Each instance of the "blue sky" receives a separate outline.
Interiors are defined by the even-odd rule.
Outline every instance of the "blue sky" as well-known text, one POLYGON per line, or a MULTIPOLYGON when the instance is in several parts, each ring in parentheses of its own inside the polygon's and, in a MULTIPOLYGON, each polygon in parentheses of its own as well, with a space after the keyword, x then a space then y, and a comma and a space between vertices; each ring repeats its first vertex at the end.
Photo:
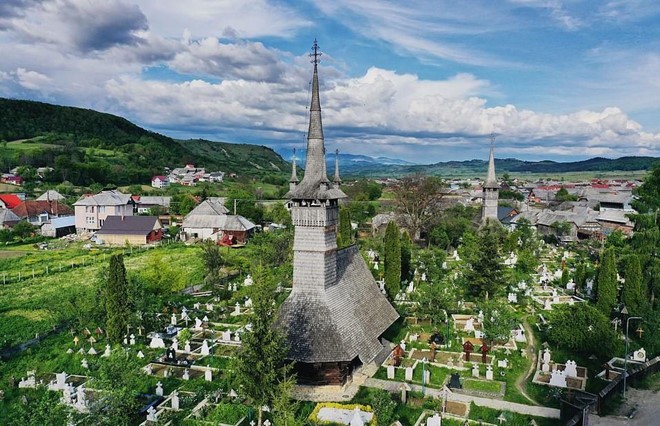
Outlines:
POLYGON ((324 52, 320 69, 326 147, 350 153, 394 157, 422 163, 478 158, 486 159, 490 133, 496 133, 496 157, 568 161, 596 156, 660 155, 660 2, 649 0, 502 0, 497 1, 239 0, 1 0, 0 11, 0 96, 30 99, 96 109, 124 116, 142 126, 172 136, 264 144, 283 150, 303 147, 311 66, 307 55, 315 36, 324 52))

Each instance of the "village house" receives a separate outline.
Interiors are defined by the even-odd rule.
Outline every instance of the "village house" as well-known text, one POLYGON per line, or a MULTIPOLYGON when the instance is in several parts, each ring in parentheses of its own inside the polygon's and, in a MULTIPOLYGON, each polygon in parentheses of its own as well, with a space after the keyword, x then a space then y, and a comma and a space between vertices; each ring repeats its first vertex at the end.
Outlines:
POLYGON ((0 229, 5 228, 11 228, 21 220, 20 217, 16 216, 11 210, 4 208, 0 208, 0 229))
POLYGON ((4 173, 0 178, 0 183, 5 183, 20 186, 23 184, 23 178, 20 176, 10 173, 4 173))
POLYGON ((12 209, 20 204, 23 200, 18 196, 15 194, 0 194, 0 207, 3 208, 8 209, 12 209))
POLYGON ((97 231, 103 226, 105 221, 108 216, 133 216, 134 210, 134 202, 129 194, 124 194, 116 190, 105 190, 95 195, 86 195, 82 197, 74 204, 76 221, 76 228, 77 232, 90 231, 97 231))
POLYGON ((41 233, 43 237, 59 238, 66 235, 72 234, 76 232, 75 223, 75 216, 66 216, 64 217, 54 218, 49 221, 41 226, 41 233))
POLYGON ((69 206, 58 201, 27 200, 22 202, 11 210, 17 216, 22 220, 25 220, 34 225, 41 225, 52 219, 67 216, 72 216, 74 212, 69 206))
POLYGON ((239 215, 228 215, 229 211, 224 205, 225 198, 215 197, 210 197, 201 203, 196 207, 187 215, 183 218, 181 238, 185 240, 197 239, 200 240, 210 240, 218 242, 222 241, 234 243, 244 243, 257 226, 247 219, 239 215))
POLYGON ((36 199, 38 201, 63 201, 67 198, 58 192, 58 191, 50 189, 52 190, 48 190, 36 199))
POLYGON ((171 197, 161 196, 143 196, 133 195, 132 198, 135 204, 135 209, 137 214, 149 214, 155 211, 159 211, 159 214, 165 214, 169 212, 171 200, 171 197))
POLYGON ((143 245, 155 243, 161 241, 163 234, 163 229, 157 217, 153 216, 107 216, 101 229, 96 232, 97 241, 105 244, 114 246, 130 244, 131 245, 143 245))
POLYGON ((160 176, 154 176, 151 181, 151 185, 152 187, 160 189, 165 188, 170 186, 170 181, 168 177, 166 176, 158 175, 160 176))

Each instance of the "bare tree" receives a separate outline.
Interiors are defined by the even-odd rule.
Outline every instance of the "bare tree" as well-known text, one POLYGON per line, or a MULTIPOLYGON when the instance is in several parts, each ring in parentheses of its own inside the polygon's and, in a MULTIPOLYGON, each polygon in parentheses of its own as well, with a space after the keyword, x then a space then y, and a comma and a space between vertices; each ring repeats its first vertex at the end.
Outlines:
POLYGON ((412 175, 401 179, 399 185, 394 188, 395 198, 402 225, 408 229, 411 236, 416 240, 418 240, 422 231, 426 231, 428 227, 435 219, 440 210, 440 201, 444 195, 444 184, 439 178, 431 176, 419 175, 412 175))

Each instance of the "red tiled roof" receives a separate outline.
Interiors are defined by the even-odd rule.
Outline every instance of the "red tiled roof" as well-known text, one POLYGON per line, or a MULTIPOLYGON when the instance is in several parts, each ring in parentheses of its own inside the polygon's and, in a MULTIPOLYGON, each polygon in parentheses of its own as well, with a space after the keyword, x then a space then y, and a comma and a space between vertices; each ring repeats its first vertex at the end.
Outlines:
POLYGON ((168 180, 169 179, 165 176, 164 176, 158 175, 160 176, 155 176, 152 178, 152 182, 153 181, 157 179, 161 180, 162 181, 168 180))
POLYGON ((13 213, 22 218, 37 216, 46 211, 49 215, 56 215, 60 216, 65 215, 73 215, 73 210, 65 204, 54 201, 40 200, 31 200, 29 201, 24 201, 12 209, 13 213))
POLYGON ((20 198, 14 194, 0 194, 0 200, 5 204, 8 209, 12 209, 22 203, 21 202, 20 198))

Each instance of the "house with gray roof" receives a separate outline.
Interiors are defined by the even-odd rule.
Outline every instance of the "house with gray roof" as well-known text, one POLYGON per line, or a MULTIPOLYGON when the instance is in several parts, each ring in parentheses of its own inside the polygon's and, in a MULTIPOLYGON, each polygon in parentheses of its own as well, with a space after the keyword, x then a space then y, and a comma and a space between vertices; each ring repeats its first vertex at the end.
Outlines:
POLYGON ((21 218, 15 214, 9 209, 4 208, 0 207, 0 229, 5 228, 11 228, 21 220, 21 218))
POLYGON ((106 219, 102 228, 96 232, 97 239, 108 245, 112 245, 119 246, 128 244, 135 245, 143 245, 157 243, 162 239, 163 234, 162 227, 157 217, 153 216, 108 216, 106 219))
POLYGON ((210 197, 198 205, 188 214, 183 218, 181 238, 188 241, 192 239, 203 240, 222 241, 226 235, 232 237, 228 239, 234 243, 244 243, 257 226, 247 219, 239 215, 230 215, 228 210, 224 205, 225 199, 221 197, 210 197))
POLYGON ((102 228, 108 216, 133 216, 135 203, 132 199, 130 194, 124 194, 116 190, 104 190, 99 193, 94 195, 85 195, 73 204, 75 212, 77 232, 90 231, 96 231, 102 228))
POLYGON ((390 351, 389 344, 382 340, 382 334, 398 319, 398 314, 381 292, 363 258, 355 245, 341 249, 337 249, 336 236, 339 214, 339 200, 347 197, 340 188, 338 162, 335 158, 335 175, 332 183, 327 179, 324 141, 319 93, 318 66, 318 45, 314 42, 314 67, 305 172, 302 181, 298 181, 294 164, 290 181, 290 189, 286 196, 292 208, 292 221, 294 229, 293 283, 291 292, 280 308, 276 324, 285 332, 289 350, 287 358, 294 363, 298 383, 312 385, 344 385, 356 370, 363 365, 382 363, 390 351))

